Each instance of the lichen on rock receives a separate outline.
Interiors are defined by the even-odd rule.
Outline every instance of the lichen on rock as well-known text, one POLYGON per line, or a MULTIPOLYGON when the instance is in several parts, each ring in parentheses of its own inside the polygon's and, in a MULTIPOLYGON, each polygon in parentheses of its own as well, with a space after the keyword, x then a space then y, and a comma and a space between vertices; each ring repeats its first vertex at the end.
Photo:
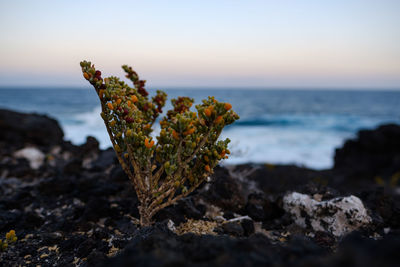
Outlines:
POLYGON ((286 195, 283 200, 284 204, 284 209, 291 214, 296 224, 305 228, 311 228, 315 231, 324 231, 329 232, 338 237, 346 234, 361 227, 369 224, 372 220, 362 202, 358 197, 352 195, 347 197, 340 197, 324 201, 317 201, 308 195, 295 192, 293 192, 286 195))

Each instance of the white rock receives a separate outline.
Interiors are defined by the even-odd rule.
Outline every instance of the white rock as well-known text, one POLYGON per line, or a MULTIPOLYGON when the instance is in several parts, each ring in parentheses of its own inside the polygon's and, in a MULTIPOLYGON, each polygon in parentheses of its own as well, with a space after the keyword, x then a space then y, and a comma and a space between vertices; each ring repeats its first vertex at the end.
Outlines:
POLYGON ((176 228, 174 222, 172 220, 168 220, 167 226, 169 229, 170 230, 174 232, 175 230, 176 232, 176 228))
POLYGON ((354 230, 362 226, 369 224, 372 220, 362 202, 359 198, 352 195, 347 197, 341 197, 325 201, 318 201, 307 195, 293 192, 286 195, 283 200, 285 210, 290 213, 295 221, 295 223, 305 228, 311 227, 316 231, 326 231, 331 233, 336 236, 341 236, 354 230))
POLYGON ((31 168, 34 169, 38 169, 42 165, 45 158, 45 154, 43 152, 36 148, 32 147, 27 147, 25 148, 24 148, 15 152, 14 155, 15 157, 20 158, 24 158, 28 160, 31 168))

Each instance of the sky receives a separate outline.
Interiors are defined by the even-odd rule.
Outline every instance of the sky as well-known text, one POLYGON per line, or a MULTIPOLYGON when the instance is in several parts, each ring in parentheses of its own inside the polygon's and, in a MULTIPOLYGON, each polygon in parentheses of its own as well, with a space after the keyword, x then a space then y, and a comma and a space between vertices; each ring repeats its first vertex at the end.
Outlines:
POLYGON ((79 62, 84 59, 90 60, 106 76, 122 76, 121 64, 129 64, 138 72, 142 79, 147 79, 149 87, 229 87, 248 88, 252 87, 269 88, 346 88, 400 89, 400 0, 315 0, 237 1, 233 0, 171 1, 90 1, 0 0, 0 86, 68 86, 81 87, 87 85, 81 74, 79 62))

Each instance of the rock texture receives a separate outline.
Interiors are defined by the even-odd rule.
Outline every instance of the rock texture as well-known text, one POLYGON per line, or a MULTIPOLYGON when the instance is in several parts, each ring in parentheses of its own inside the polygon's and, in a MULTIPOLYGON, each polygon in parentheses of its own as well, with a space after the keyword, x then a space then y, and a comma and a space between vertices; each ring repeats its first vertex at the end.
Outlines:
POLYGON ((372 221, 367 211, 362 202, 359 198, 354 196, 334 198, 334 199, 323 201, 318 201, 307 195, 294 192, 285 196, 283 200, 284 205, 284 209, 294 217, 294 221, 299 225, 305 228, 310 227, 315 231, 326 231, 338 237, 342 236, 361 227, 368 226, 372 221))

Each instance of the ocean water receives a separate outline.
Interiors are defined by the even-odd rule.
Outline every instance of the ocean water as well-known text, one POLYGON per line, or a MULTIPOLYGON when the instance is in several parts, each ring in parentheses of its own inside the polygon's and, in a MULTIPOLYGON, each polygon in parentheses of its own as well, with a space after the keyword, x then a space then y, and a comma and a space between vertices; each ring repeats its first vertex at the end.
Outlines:
MULTIPOLYGON (((400 91, 365 91, 289 90, 252 90, 196 88, 197 89, 166 89, 170 99, 179 96, 188 96, 196 99, 196 103, 210 95, 215 96, 218 100, 229 102, 233 105, 234 110, 240 115, 241 119, 224 130, 221 138, 230 137, 232 156, 225 163, 232 164, 251 162, 295 164, 320 169, 332 167, 335 148, 340 147, 345 139, 354 137, 359 129, 372 129, 383 123, 400 123, 400 91)), ((59 88, 55 89, 45 88, 0 88, 0 108, 7 108, 20 111, 43 113, 56 118, 60 123, 65 133, 65 138, 76 144, 82 144, 88 135, 96 137, 100 142, 102 148, 110 147, 110 142, 102 120, 99 115, 100 111, 98 99, 93 88, 59 88)), ((152 95, 154 90, 149 90, 152 95)), ((171 106, 169 102, 167 108, 171 106)))

